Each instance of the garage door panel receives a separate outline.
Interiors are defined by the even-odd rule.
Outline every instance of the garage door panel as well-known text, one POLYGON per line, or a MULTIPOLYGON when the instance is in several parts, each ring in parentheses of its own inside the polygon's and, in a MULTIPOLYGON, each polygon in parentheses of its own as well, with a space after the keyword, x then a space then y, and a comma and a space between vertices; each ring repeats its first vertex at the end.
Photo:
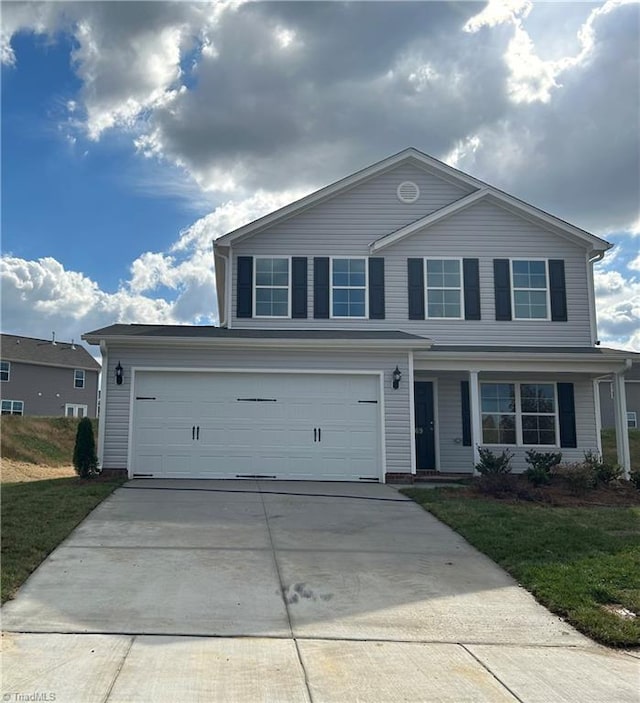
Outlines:
POLYGON ((228 477, 239 475, 274 475, 280 478, 345 480, 357 480, 362 476, 380 476, 378 378, 372 375, 203 373, 199 372, 137 372, 135 396, 152 397, 156 400, 135 400, 132 456, 134 473, 152 473, 157 476, 228 477), (199 427, 199 438, 192 439, 192 426, 199 427), (314 436, 314 429, 321 429, 322 435, 314 436))

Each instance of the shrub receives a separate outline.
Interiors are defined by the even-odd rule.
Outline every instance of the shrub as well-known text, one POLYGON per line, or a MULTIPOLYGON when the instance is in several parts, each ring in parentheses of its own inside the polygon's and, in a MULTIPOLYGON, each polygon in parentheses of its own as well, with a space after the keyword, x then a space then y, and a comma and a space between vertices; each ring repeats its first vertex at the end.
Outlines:
POLYGON ((561 479, 569 488, 573 493, 578 494, 583 493, 595 487, 597 483, 597 479, 595 470, 592 466, 585 462, 573 462, 560 464, 554 468, 553 474, 561 479))
POLYGON ((607 485, 614 481, 620 480, 622 476, 622 469, 619 465, 607 462, 596 452, 592 450, 588 450, 584 452, 584 463, 592 468, 595 473, 596 481, 601 484, 607 485))
POLYGON ((86 417, 81 419, 78 425, 75 442, 73 457, 73 464, 77 474, 82 478, 91 478, 95 476, 99 473, 95 442, 92 423, 90 419, 86 417))
POLYGON ((504 450, 498 455, 494 454, 491 450, 485 448, 479 447, 480 461, 475 467, 477 471, 481 474, 478 485, 480 491, 489 495, 496 496, 511 492, 514 487, 513 477, 511 475, 511 461, 513 454, 508 450, 504 450))
POLYGON ((482 447, 478 447, 480 457, 480 461, 474 468, 482 475, 507 474, 511 472, 511 460, 514 454, 508 450, 503 450, 500 455, 496 455, 490 450, 482 447))
POLYGON ((525 455, 526 461, 529 467, 525 472, 527 478, 534 486, 547 485, 551 482, 551 470, 561 462, 562 456, 562 452, 539 452, 535 450, 528 450, 525 455))
POLYGON ((630 474, 630 482, 634 485, 636 489, 640 490, 640 470, 633 470, 630 474))

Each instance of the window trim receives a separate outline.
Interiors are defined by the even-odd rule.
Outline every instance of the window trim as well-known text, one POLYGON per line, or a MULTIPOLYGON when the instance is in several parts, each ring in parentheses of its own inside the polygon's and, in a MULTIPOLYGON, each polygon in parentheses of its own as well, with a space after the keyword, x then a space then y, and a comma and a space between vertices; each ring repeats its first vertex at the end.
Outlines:
POLYGON ((5 415, 11 415, 24 416, 24 401, 20 400, 14 400, 3 398, 0 404, 0 414, 5 415), (1 404, 5 403, 11 403, 11 412, 5 413, 2 409, 1 404), (21 404, 21 411, 18 413, 14 412, 14 404, 18 404, 17 403, 21 404))
MULTIPOLYGON (((369 264, 368 266, 369 257, 365 256, 330 256, 329 261, 329 319, 346 320, 369 319, 369 264), (334 315, 333 310, 334 284, 333 286, 333 268, 334 260, 361 260, 365 263, 364 267, 365 279, 364 292, 365 314, 362 316, 339 316, 334 315)), ((361 290, 363 286, 337 286, 338 288, 347 289, 361 290)))
POLYGON ((0 364, 6 364, 7 366, 6 372, 7 376, 7 379, 1 378, 1 373, 2 375, 5 371, 0 368, 0 381, 3 382, 8 382, 10 381, 11 373, 11 362, 2 360, 0 364))
MULTIPOLYGON (((512 315, 512 321, 537 322, 551 321, 550 279, 549 278, 549 257, 510 257, 509 262, 510 288, 510 295, 512 315), (545 276, 546 280, 545 293, 546 316, 544 318, 516 317, 515 293, 516 289, 514 281, 513 263, 516 261, 524 261, 528 262, 541 261, 545 262, 545 276)), ((517 288, 518 291, 539 291, 542 289, 524 288, 517 288)))
POLYGON ((636 411, 627 411, 626 413, 627 429, 638 429, 637 413, 636 411))
POLYGON ((270 255, 264 256, 259 256, 253 255, 253 262, 252 300, 253 318, 264 319, 291 319, 292 291, 292 256, 274 256, 270 255), (264 260, 287 260, 288 264, 287 304, 287 315, 261 315, 257 314, 257 288, 281 289, 285 286, 258 286, 257 281, 257 259, 264 260))
POLYGON ((65 403, 65 417, 88 417, 88 404, 65 403), (84 410, 84 415, 81 416, 77 414, 77 410, 81 408, 85 409, 84 410), (68 415, 68 409, 73 409, 74 411, 72 415, 68 415))
MULTIPOLYGON (((559 411, 557 382, 546 380, 480 380, 479 385, 507 384, 515 386, 515 413, 496 413, 500 414, 515 414, 516 444, 495 444, 482 441, 480 445, 484 447, 515 447, 527 449, 552 448, 560 448, 560 434, 559 411), (553 388, 554 406, 554 431, 556 440, 554 444, 524 444, 523 439, 522 416, 551 416, 553 413, 523 413, 521 405, 521 385, 549 385, 553 388)), ((497 414, 482 411, 481 390, 480 388, 480 429, 482 433, 482 414, 497 414)))
POLYGON ((74 389, 78 390, 82 390, 86 388, 86 369, 74 369, 73 381, 73 385, 74 389), (76 376, 78 373, 82 373, 82 385, 78 386, 76 382, 78 380, 76 376))
POLYGON ((425 320, 465 320, 464 291, 464 276, 463 257, 442 257, 430 256, 428 257, 423 257, 424 275, 425 320), (429 287, 428 282, 427 261, 457 261, 459 264, 460 288, 434 287, 433 290, 459 290, 460 316, 456 317, 438 317, 429 315, 429 304, 428 297, 429 287))

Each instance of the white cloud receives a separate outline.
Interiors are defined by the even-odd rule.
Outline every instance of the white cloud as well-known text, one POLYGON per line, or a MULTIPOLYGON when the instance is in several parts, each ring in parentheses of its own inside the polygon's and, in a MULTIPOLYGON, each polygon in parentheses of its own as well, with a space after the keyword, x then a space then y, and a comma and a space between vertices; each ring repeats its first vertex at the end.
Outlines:
POLYGON ((640 279, 631 275, 627 277, 619 271, 603 271, 596 268, 595 275, 595 285, 598 316, 598 324, 600 339, 605 344, 640 352, 640 279))

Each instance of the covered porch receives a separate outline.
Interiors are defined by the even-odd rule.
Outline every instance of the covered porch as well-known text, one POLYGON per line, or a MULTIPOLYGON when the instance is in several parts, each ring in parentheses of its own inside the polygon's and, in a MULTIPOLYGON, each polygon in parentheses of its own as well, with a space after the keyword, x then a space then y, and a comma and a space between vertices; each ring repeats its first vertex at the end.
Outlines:
POLYGON ((615 421, 617 442, 617 460, 628 479, 631 466, 626 417, 624 377, 633 360, 640 361, 640 355, 623 351, 597 348, 555 348, 434 346, 430 350, 414 352, 410 360, 412 384, 410 401, 413 426, 412 473, 417 476, 436 472, 442 474, 473 474, 475 465, 479 460, 479 447, 486 447, 498 452, 508 448, 513 454, 513 472, 523 472, 527 467, 524 455, 528 449, 562 452, 563 461, 582 461, 585 450, 602 453, 598 380, 611 379, 614 390, 615 421))

